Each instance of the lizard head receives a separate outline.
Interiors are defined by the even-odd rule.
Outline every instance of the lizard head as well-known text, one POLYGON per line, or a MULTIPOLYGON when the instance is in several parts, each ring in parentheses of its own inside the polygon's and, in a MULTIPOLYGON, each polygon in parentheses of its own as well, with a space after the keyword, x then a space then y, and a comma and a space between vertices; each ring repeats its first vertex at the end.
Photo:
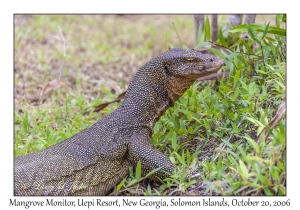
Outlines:
POLYGON ((175 48, 163 54, 163 64, 167 75, 173 77, 178 77, 182 79, 187 78, 185 79, 190 79, 194 80, 200 77, 215 73, 217 71, 224 65, 224 61, 221 59, 213 55, 201 53, 196 50, 187 50, 175 48))
POLYGON ((213 55, 201 53, 195 50, 190 50, 176 49, 176 48, 162 54, 162 64, 164 68, 166 88, 168 92, 168 95, 171 100, 171 107, 177 99, 192 85, 197 78, 203 77, 214 73, 220 69, 224 64, 223 60, 213 55))

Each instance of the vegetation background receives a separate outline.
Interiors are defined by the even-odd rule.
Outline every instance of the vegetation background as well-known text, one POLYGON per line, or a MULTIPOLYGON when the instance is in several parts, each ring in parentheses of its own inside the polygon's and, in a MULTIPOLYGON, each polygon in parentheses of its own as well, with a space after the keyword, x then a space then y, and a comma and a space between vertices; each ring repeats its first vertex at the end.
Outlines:
MULTIPOLYGON (((258 15, 255 22, 262 27, 250 29, 245 26, 239 27, 226 39, 220 33, 216 44, 220 47, 212 52, 225 59, 226 63, 224 70, 230 70, 230 78, 209 82, 195 83, 177 103, 163 115, 155 127, 152 143, 159 149, 165 152, 178 168, 171 178, 165 180, 164 184, 154 183, 141 176, 139 165, 130 171, 130 175, 119 184, 113 194, 132 195, 286 195, 286 182, 285 115, 277 111, 285 98, 285 32, 285 20, 283 15, 258 15), (243 32, 248 32, 251 38, 245 41, 239 35, 243 32), (253 43, 258 43, 258 49, 252 50, 253 43), (195 174, 194 178, 185 179, 190 173, 195 174), (266 28, 269 23, 275 28, 266 28)), ((96 122, 105 114, 112 112, 120 103, 114 103, 98 113, 91 112, 95 106, 114 99, 126 89, 132 77, 139 68, 153 57, 173 47, 195 48, 193 15, 15 15, 15 57, 14 76, 15 122, 14 149, 15 155, 22 155, 43 149, 67 138, 96 122)), ((204 31, 199 32, 200 41, 198 47, 206 46, 205 37, 209 41, 210 27, 207 19, 204 31)), ((220 31, 226 24, 226 15, 219 15, 220 31)))

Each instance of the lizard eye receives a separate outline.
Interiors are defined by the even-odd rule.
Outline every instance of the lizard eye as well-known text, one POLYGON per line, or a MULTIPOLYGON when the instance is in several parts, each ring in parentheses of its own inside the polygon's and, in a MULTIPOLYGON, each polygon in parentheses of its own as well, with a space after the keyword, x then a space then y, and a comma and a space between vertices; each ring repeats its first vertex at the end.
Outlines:
POLYGON ((187 61, 193 61, 195 59, 193 58, 186 58, 187 61))

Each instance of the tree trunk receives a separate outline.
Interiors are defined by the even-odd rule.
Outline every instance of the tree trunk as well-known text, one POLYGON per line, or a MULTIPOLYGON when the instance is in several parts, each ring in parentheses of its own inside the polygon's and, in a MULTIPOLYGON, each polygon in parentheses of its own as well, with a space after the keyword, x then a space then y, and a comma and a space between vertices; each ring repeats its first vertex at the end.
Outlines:
POLYGON ((212 31, 211 29, 212 33, 212 41, 215 42, 217 40, 218 36, 218 15, 212 15, 212 31))
POLYGON ((256 15, 254 14, 247 14, 245 17, 245 23, 254 23, 255 21, 256 15))

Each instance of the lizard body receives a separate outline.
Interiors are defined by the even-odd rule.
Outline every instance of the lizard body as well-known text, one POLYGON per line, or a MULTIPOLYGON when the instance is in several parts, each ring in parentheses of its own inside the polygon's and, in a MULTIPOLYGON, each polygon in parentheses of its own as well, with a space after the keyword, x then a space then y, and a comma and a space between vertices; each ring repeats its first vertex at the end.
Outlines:
POLYGON ((105 116, 99 121, 90 127, 59 143, 38 152, 14 158, 14 195, 21 195, 106 195, 127 175, 130 167, 136 165, 140 159, 144 175, 161 166, 161 170, 153 174, 150 178, 154 180, 162 180, 170 175, 174 167, 167 156, 152 147, 150 139, 154 125, 159 118, 190 86, 196 79, 216 72, 225 63, 221 59, 209 54, 202 54, 194 50, 172 49, 147 62, 135 75, 129 86, 123 102, 114 112, 105 116))

